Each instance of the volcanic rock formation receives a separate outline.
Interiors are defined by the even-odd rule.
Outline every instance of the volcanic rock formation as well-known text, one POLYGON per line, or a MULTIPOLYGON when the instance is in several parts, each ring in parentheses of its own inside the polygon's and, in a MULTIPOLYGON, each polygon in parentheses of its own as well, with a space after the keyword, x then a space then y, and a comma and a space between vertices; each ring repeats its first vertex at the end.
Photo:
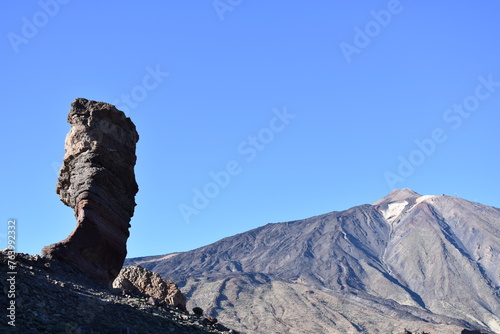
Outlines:
POLYGON ((130 220, 133 215, 135 206, 135 195, 139 189, 135 179, 134 168, 136 161, 135 148, 139 137, 133 122, 114 106, 106 103, 77 98, 73 103, 67 119, 71 126, 65 142, 65 154, 56 189, 63 203, 74 209, 77 222, 75 230, 63 241, 43 248, 42 255, 60 260, 99 282, 110 285, 119 273, 127 253, 126 242, 129 235, 130 220))
POLYGON ((129 291, 133 293, 140 293, 148 295, 159 300, 159 304, 164 303, 174 306, 187 313, 186 304, 186 297, 181 292, 174 282, 163 280, 159 274, 150 271, 139 266, 131 266, 123 269, 113 283, 113 287, 122 289, 124 291, 129 291))

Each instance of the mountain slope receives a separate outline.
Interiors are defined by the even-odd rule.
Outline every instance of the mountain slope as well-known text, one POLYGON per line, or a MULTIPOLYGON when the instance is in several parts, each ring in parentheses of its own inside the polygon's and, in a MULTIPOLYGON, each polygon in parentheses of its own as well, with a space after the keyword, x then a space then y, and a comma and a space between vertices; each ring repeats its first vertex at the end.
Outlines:
POLYGON ((485 331, 500 332, 500 272, 498 267, 500 238, 500 210, 461 199, 447 196, 422 196, 408 189, 395 191, 371 205, 361 205, 342 212, 333 212, 303 220, 268 225, 231 237, 192 251, 165 258, 150 258, 141 265, 160 274, 165 278, 176 281, 194 305, 203 307, 234 328, 251 333, 402 333, 405 328, 413 331, 424 330, 434 333, 457 333, 462 328, 477 328, 485 331))

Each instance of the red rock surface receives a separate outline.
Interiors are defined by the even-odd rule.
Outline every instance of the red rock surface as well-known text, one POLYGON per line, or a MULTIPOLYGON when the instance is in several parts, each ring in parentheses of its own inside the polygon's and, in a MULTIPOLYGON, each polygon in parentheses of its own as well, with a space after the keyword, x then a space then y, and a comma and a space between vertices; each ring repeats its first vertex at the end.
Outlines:
POLYGON ((136 161, 135 148, 139 137, 134 124, 124 113, 110 104, 78 98, 72 104, 68 117, 71 128, 66 138, 64 159, 56 189, 63 203, 73 208, 77 220, 75 229, 65 240, 42 248, 42 255, 51 258, 55 258, 65 262, 96 281, 110 285, 119 273, 127 253, 126 242, 129 235, 130 220, 133 215, 135 206, 135 195, 139 189, 135 180, 134 168, 136 161))

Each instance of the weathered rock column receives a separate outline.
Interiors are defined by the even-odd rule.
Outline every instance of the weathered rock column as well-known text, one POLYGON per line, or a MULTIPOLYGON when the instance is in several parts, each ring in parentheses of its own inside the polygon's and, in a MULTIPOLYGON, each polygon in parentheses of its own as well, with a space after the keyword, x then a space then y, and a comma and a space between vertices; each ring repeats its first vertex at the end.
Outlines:
POLYGON ((74 210, 77 221, 75 230, 64 240, 43 248, 42 255, 60 260, 67 263, 96 281, 110 285, 119 273, 127 253, 126 242, 129 235, 130 220, 133 215, 135 206, 135 195, 139 189, 135 179, 134 168, 136 161, 135 149, 139 137, 134 124, 124 113, 111 104, 78 98, 73 103, 67 119, 71 127, 66 139, 63 165, 60 171, 56 190, 63 202, 74 210))

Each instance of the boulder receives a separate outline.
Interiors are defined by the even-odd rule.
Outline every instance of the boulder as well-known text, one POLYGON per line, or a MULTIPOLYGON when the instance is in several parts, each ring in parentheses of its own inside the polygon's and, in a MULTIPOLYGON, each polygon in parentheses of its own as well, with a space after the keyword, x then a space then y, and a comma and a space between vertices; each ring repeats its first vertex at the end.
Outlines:
POLYGON ((136 161, 135 149, 139 137, 134 124, 124 113, 111 104, 78 98, 72 103, 67 120, 71 127, 65 142, 65 154, 56 189, 63 203, 74 209, 76 220, 76 229, 65 239, 42 249, 42 256, 59 259, 98 282, 111 285, 121 269, 127 253, 126 242, 129 236, 130 219, 133 215, 135 206, 135 196, 139 188, 135 179, 134 168, 136 161))
POLYGON ((186 297, 181 292, 176 284, 170 281, 163 280, 159 274, 148 270, 140 266, 130 266, 121 270, 118 276, 113 283, 113 288, 132 291, 131 292, 145 294, 158 300, 159 304, 164 303, 171 305, 187 313, 186 304, 186 297))

